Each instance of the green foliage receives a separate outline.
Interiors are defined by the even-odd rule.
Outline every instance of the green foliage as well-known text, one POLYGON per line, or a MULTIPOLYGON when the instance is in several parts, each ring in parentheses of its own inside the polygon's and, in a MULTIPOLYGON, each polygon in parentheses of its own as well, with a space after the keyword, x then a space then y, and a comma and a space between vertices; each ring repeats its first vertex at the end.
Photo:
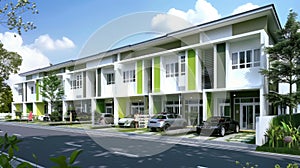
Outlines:
POLYGON ((69 161, 68 162, 66 156, 59 156, 55 158, 54 156, 54 158, 50 158, 51 161, 57 164, 58 165, 51 168, 80 168, 77 166, 73 166, 74 163, 78 156, 82 151, 83 150, 77 150, 73 151, 70 157, 69 161))
MULTIPOLYGON (((16 145, 22 141, 15 136, 8 136, 7 133, 2 137, 0 137, 0 167, 7 168, 13 168, 10 162, 17 158, 14 157, 15 152, 19 150, 19 147, 16 145)), ((59 165, 52 168, 81 168, 79 167, 74 165, 75 162, 82 150, 76 150, 74 151, 73 151, 69 159, 69 162, 65 156, 62 156, 50 158, 51 161, 59 165)), ((29 163, 25 162, 21 162, 16 168, 34 168, 32 167, 34 166, 29 163)), ((35 160, 37 165, 38 160, 36 155, 34 154, 32 155, 35 160)))
POLYGON ((14 1, 12 0, 6 3, 2 1, 1 2, 0 14, 1 18, 1 24, 6 27, 10 30, 12 30, 16 29, 21 36, 21 34, 22 30, 26 32, 26 31, 35 29, 36 27, 33 23, 33 22, 26 21, 23 16, 26 16, 27 19, 29 17, 25 15, 28 14, 38 14, 38 10, 36 8, 36 3, 32 2, 28 0, 22 0, 14 1))
POLYGON ((62 116, 59 112, 55 111, 53 111, 50 116, 51 121, 62 121, 62 116))
POLYGON ((18 151, 19 149, 17 145, 17 144, 22 141, 20 140, 15 136, 8 136, 7 133, 4 135, 5 136, 0 138, 0 157, 0 165, 1 167, 10 168, 12 167, 10 163, 11 161, 15 159, 14 156, 15 151, 18 151))
POLYGON ((279 106, 284 107, 288 106, 290 110, 290 114, 292 114, 292 110, 298 105, 300 101, 299 96, 300 98, 300 92, 292 92, 292 85, 300 83, 300 77, 299 79, 300 69, 300 32, 298 31, 300 28, 300 23, 296 21, 297 14, 291 10, 284 28, 277 33, 279 37, 279 42, 272 47, 266 48, 266 52, 271 56, 269 56, 270 64, 270 68, 261 70, 261 72, 264 76, 268 77, 271 85, 278 85, 278 83, 285 83, 289 85, 289 93, 285 94, 280 94, 276 92, 271 92, 265 95, 268 100, 275 106, 279 106))
POLYGON ((275 125, 280 125, 282 121, 283 122, 287 123, 291 122, 292 125, 297 128, 300 126, 300 113, 296 113, 298 114, 293 114, 292 117, 291 121, 290 121, 289 115, 280 115, 273 118, 272 121, 274 124, 275 125))
POLYGON ((57 107, 56 108, 59 106, 58 104, 61 100, 64 95, 64 89, 62 84, 62 80, 56 75, 54 74, 50 74, 50 75, 43 78, 41 83, 39 84, 40 88, 40 94, 51 104, 52 112, 53 110, 57 111, 59 109, 53 109, 53 107, 57 107))
POLYGON ((2 83, 2 87, 0 89, 0 113, 7 113, 11 112, 11 104, 13 100, 13 96, 10 86, 9 87, 6 83, 2 83))
POLYGON ((292 126, 292 125, 289 121, 289 124, 285 123, 286 122, 281 122, 280 125, 277 125, 272 122, 269 129, 266 132, 266 136, 268 137, 268 141, 269 147, 286 147, 287 144, 288 148, 294 148, 299 149, 300 135, 300 130, 298 130, 298 128, 292 126))

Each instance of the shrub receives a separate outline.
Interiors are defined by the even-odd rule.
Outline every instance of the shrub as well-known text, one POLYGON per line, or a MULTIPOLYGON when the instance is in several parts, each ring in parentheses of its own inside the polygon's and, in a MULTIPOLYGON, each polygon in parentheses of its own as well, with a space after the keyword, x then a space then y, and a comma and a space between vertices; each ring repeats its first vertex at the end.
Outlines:
POLYGON ((62 117, 60 113, 56 111, 55 111, 51 113, 50 117, 51 121, 62 121, 62 117))
MULTIPOLYGON (((289 123, 290 122, 289 119, 289 115, 287 114, 283 115, 281 115, 274 117, 272 121, 274 125, 281 125, 281 122, 289 123)), ((300 113, 296 113, 298 114, 293 114, 292 116, 292 120, 291 122, 292 126, 298 128, 300 125, 300 113)))
POLYGON ((11 120, 12 116, 9 114, 5 116, 5 120, 11 120))

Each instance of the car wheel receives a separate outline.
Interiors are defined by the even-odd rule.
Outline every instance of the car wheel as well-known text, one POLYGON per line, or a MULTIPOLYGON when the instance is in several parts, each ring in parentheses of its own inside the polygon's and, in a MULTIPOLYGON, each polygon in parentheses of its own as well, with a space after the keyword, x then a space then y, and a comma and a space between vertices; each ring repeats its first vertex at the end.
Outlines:
POLYGON ((166 131, 170 126, 171 125, 167 124, 162 127, 162 131, 166 131))
POLYGON ((134 122, 131 122, 130 124, 130 128, 135 128, 135 126, 134 122))
POLYGON ((237 133, 239 133, 240 129, 239 125, 236 125, 235 128, 234 132, 237 133))
POLYGON ((156 128, 150 128, 151 133, 152 132, 155 132, 156 130, 156 128))
POLYGON ((225 135, 226 130, 225 129, 224 127, 221 127, 220 132, 220 136, 224 137, 225 135))
POLYGON ((196 132, 199 136, 201 132, 201 129, 200 128, 196 128, 196 132))
POLYGON ((187 127, 187 123, 185 122, 184 122, 182 127, 185 128, 187 127))

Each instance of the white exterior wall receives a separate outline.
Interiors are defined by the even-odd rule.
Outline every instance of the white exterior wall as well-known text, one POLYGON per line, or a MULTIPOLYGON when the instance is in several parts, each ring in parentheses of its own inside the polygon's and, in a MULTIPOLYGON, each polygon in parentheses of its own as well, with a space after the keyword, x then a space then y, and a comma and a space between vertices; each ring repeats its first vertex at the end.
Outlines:
MULTIPOLYGON (((112 68, 103 68, 101 71, 101 81, 100 79, 101 83, 101 97, 113 97, 114 95, 114 90, 113 90, 116 84, 114 84, 107 85, 107 81, 105 77, 106 74, 109 73, 114 73, 114 69, 112 68)), ((115 78, 116 80, 116 76, 115 74, 115 78)), ((116 81, 114 82, 116 83, 116 81)))
POLYGON ((22 97, 23 91, 21 95, 20 96, 18 90, 22 88, 23 86, 23 84, 17 84, 19 85, 14 85, 13 89, 12 87, 13 97, 13 101, 16 102, 22 102, 22 97))
POLYGON ((228 26, 220 28, 213 30, 207 31, 200 33, 200 43, 208 42, 213 40, 217 40, 218 39, 232 36, 232 26, 228 26))
POLYGON ((34 102, 36 100, 35 87, 35 83, 33 82, 28 82, 27 85, 27 102, 34 102), (33 90, 33 95, 32 92, 32 88, 33 90))
MULTIPOLYGON (((171 56, 167 56, 161 57, 162 62, 161 67, 161 91, 166 94, 171 93, 178 91, 179 91, 178 84, 179 84, 178 79, 180 77, 166 77, 166 64, 177 63, 178 63, 178 57, 173 55, 171 56)), ((180 73, 179 71, 178 73, 180 73)))
POLYGON ((131 63, 119 65, 118 66, 115 77, 118 81, 115 81, 117 85, 117 89, 115 94, 117 97, 121 97, 134 96, 136 95, 136 87, 137 75, 136 66, 136 62, 132 63, 131 63), (124 71, 128 71, 131 70, 135 70, 135 82, 130 82, 124 83, 123 80, 123 73, 124 71))
MULTIPOLYGON (((260 41, 257 37, 257 39, 249 39, 247 40, 230 43, 229 61, 228 59, 227 62, 227 67, 228 65, 227 72, 227 79, 226 84, 227 88, 245 88, 260 87, 263 83, 263 77, 259 72, 262 67, 257 67, 238 69, 232 69, 232 65, 231 54, 234 52, 245 51, 251 49, 260 49, 260 41)), ((262 57, 261 55, 261 61, 262 59, 263 55, 262 57)))

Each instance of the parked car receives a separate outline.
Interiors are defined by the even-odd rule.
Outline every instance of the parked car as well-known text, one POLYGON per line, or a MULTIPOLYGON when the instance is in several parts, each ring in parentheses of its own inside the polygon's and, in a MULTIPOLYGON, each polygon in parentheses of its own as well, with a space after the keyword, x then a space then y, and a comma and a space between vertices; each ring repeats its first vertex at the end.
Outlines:
POLYGON ((109 113, 102 113, 100 118, 99 123, 103 125, 108 124, 114 124, 114 118, 113 114, 109 113))
POLYGON ((233 132, 238 133, 240 130, 240 126, 238 121, 236 121, 229 117, 223 117, 225 116, 219 117, 221 116, 210 117, 206 122, 204 122, 196 127, 196 133, 200 135, 201 133, 210 135, 215 134, 222 136, 222 137, 226 135, 225 134, 229 132, 233 132))
POLYGON ((129 115, 123 118, 119 119, 118 123, 119 127, 129 127, 134 128, 135 126, 134 119, 134 115, 130 114, 132 115, 129 115))
POLYGON ((160 130, 164 131, 171 127, 174 128, 183 128, 187 126, 187 121, 179 115, 178 114, 168 113, 161 113, 151 117, 151 118, 148 122, 148 128, 152 131, 160 130))

